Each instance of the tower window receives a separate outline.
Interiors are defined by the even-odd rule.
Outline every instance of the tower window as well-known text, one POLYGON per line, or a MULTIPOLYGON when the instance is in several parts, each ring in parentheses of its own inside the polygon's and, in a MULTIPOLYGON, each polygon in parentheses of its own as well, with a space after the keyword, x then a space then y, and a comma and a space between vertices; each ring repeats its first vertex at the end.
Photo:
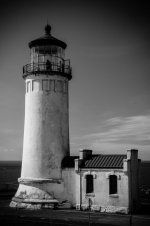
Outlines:
POLYGON ((31 90, 31 84, 29 80, 26 84, 26 92, 30 92, 31 90))
POLYGON ((56 85, 55 89, 57 89, 54 91, 61 92, 63 91, 63 81, 59 80, 57 80, 56 83, 56 85))
POLYGON ((115 175, 110 175, 109 178, 109 194, 116 194, 117 192, 117 176, 115 175))
POLYGON ((38 80, 33 80, 33 90, 35 91, 39 91, 40 89, 40 81, 38 80))
POLYGON ((94 189, 93 179, 93 175, 87 175, 86 178, 86 193, 92 193, 94 189))
POLYGON ((68 91, 68 84, 65 80, 64 85, 64 93, 67 93, 68 91))
POLYGON ((49 89, 49 84, 48 80, 43 80, 42 83, 42 88, 44 91, 48 91, 49 89))
POLYGON ((44 61, 44 55, 38 55, 38 63, 43 63, 44 61))
POLYGON ((50 91, 54 91, 55 87, 55 81, 53 80, 49 80, 49 89, 50 91))
POLYGON ((56 55, 57 53, 57 49, 54 45, 51 50, 52 51, 52 55, 56 55))

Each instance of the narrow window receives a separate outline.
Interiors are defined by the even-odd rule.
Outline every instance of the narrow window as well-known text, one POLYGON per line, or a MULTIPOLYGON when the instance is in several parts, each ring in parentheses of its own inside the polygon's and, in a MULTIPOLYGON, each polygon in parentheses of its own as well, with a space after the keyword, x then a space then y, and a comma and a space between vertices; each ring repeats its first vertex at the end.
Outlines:
POLYGON ((65 80, 64 85, 64 93, 67 93, 68 91, 68 84, 65 80))
POLYGON ((52 48, 52 55, 57 55, 57 48, 58 47, 54 46, 52 48))
POLYGON ((31 90, 31 84, 29 80, 26 84, 26 92, 30 92, 31 90))
POLYGON ((49 89, 49 81, 47 80, 42 80, 42 87, 43 91, 48 91, 49 89))
POLYGON ((63 82, 60 80, 59 79, 56 83, 55 91, 60 92, 64 91, 63 90, 63 82))
POLYGON ((93 181, 93 175, 87 175, 86 178, 86 193, 92 193, 94 188, 93 181))
POLYGON ((109 178, 109 194, 116 194, 117 192, 117 176, 115 175, 110 175, 109 178))
POLYGON ((40 89, 40 81, 38 80, 33 80, 33 90, 35 91, 39 91, 40 89))
POLYGON ((38 55, 38 61, 39 63, 43 63, 44 61, 44 55, 38 55))
POLYGON ((54 91, 55 89, 55 81, 53 80, 49 80, 49 89, 50 91, 54 91))

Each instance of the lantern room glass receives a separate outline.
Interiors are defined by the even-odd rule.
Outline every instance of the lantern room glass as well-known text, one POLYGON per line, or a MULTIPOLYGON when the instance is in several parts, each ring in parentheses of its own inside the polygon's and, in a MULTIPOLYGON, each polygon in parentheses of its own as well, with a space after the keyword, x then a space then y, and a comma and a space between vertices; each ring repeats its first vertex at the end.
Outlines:
POLYGON ((52 46, 39 46, 31 48, 31 63, 38 63, 38 64, 42 63, 46 63, 48 59, 51 63, 52 64, 56 64, 58 65, 63 63, 65 57, 64 53, 64 49, 58 46, 50 45, 52 46))

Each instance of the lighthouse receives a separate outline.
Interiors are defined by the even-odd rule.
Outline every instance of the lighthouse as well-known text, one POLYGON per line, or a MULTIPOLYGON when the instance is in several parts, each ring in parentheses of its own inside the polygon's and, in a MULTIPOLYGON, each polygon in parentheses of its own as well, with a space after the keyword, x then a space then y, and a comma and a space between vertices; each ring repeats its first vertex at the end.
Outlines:
POLYGON ((45 34, 41 37, 30 42, 29 41, 30 55, 30 63, 23 67, 23 78, 25 82, 25 111, 24 130, 23 151, 21 177, 18 179, 19 183, 19 187, 10 204, 11 207, 39 208, 41 207, 53 207, 59 203, 59 200, 64 193, 64 188, 61 165, 63 158, 70 155, 69 144, 69 129, 68 96, 68 84, 72 77, 71 73, 70 60, 65 60, 65 50, 67 46, 66 43, 56 38, 51 35, 51 25, 46 25, 45 30, 45 34))

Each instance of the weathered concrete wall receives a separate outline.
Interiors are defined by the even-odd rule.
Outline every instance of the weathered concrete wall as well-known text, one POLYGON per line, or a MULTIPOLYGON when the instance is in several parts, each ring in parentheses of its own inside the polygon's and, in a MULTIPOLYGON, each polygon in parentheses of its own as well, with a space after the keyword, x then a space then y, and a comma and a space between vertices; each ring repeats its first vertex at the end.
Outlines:
POLYGON ((26 80, 25 110, 24 135, 23 150, 23 154, 21 176, 19 180, 20 185, 17 192, 10 205, 10 206, 14 207, 37 208, 49 206, 48 208, 55 205, 67 198, 65 190, 64 181, 62 177, 62 172, 61 165, 62 159, 70 153, 69 148, 69 126, 68 103, 68 80, 67 78, 55 75, 51 76, 37 74, 39 75, 30 75, 26 80))
MULTIPOLYGON (((128 193, 128 178, 127 174, 124 173, 123 170, 105 170, 99 169, 101 170, 88 170, 82 171, 81 175, 82 179, 82 201, 81 199, 82 207, 83 209, 87 209, 89 204, 89 198, 91 199, 92 203, 92 208, 99 211, 104 212, 122 212, 127 213, 128 211, 129 202, 128 193), (94 177, 94 192, 90 194, 86 194, 86 175, 91 173, 94 177), (117 194, 109 194, 109 175, 116 175, 117 177, 117 194)), ((79 208, 80 202, 80 195, 77 198, 77 208, 79 208)), ((79 190, 80 185, 77 185, 78 189, 78 193, 80 194, 80 189, 79 190)), ((78 174, 79 178, 80 174, 78 174)))
POLYGON ((77 202, 78 202, 80 193, 79 194, 80 188, 80 186, 79 175, 75 173, 74 168, 65 168, 67 169, 63 169, 62 173, 62 177, 64 182, 64 195, 65 199, 69 201, 73 207, 75 207, 77 202))
MULTIPOLYGON (((33 205, 31 206, 30 203, 37 203, 41 205, 47 203, 53 202, 52 203, 56 200, 59 202, 58 205, 59 208, 67 208, 76 207, 76 200, 78 200, 77 196, 79 196, 79 191, 78 193, 79 186, 78 175, 76 175, 74 169, 72 168, 68 168, 63 170, 62 171, 62 179, 60 180, 55 180, 57 181, 47 179, 47 180, 24 179, 20 179, 20 184, 17 192, 11 204, 14 207, 21 207, 30 208, 30 206, 33 208, 33 205), (18 201, 21 200, 20 202, 18 201)), ((38 206, 39 209, 39 205, 38 206)))
POLYGON ((128 213, 129 201, 128 179, 128 175, 121 170, 101 170, 103 169, 95 170, 83 170, 83 169, 77 173, 71 168, 67 168, 62 171, 65 191, 64 194, 65 199, 66 199, 73 205, 71 206, 76 206, 79 210, 80 208, 80 204, 83 210, 84 210, 88 209, 89 205, 89 198, 91 199, 92 203, 91 209, 94 210, 101 212, 115 212, 128 213), (109 194, 109 175, 116 175, 117 177, 117 194, 109 194), (88 174, 92 174, 94 178, 94 192, 89 194, 86 194, 86 175, 88 174))
POLYGON ((21 178, 61 178, 61 162, 64 156, 69 155, 69 139, 68 106, 68 93, 67 89, 68 83, 67 79, 59 76, 54 76, 38 75, 37 78, 30 76, 26 81, 26 87, 25 108, 25 118, 24 135, 23 154, 22 169, 21 178))

